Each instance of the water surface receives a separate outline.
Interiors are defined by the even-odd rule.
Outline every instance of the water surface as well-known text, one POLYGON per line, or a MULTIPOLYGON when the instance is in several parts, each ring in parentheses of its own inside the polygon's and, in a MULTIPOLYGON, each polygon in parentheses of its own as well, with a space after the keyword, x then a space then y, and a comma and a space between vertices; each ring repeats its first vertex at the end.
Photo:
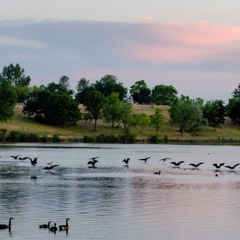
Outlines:
POLYGON ((13 144, 8 146, 3 145, 0 149, 0 223, 7 223, 10 216, 14 217, 10 234, 7 230, 0 230, 0 239, 6 239, 10 238, 18 240, 53 238, 74 240, 83 239, 126 239, 137 240, 156 239, 201 240, 205 239, 218 240, 237 240, 240 233, 240 166, 236 167, 235 171, 230 171, 224 167, 217 173, 213 164, 223 162, 227 165, 233 165, 240 162, 240 148, 236 146, 202 146, 168 145, 117 145, 68 144, 13 144), (57 231, 55 235, 47 230, 38 229, 39 225, 51 221, 57 225, 64 224, 67 217, 71 219, 69 223, 70 229, 67 233, 57 231), (38 164, 33 168, 29 160, 21 161, 14 161, 11 155, 38 157, 38 164), (89 157, 99 156, 95 169, 88 167, 89 157), (51 171, 42 170, 50 162, 60 165, 51 171), (170 161, 184 161, 179 168, 174 168, 170 161), (192 169, 189 163, 197 163, 204 162, 198 169, 192 169), (130 156, 129 167, 126 167, 122 160, 130 156), (137 159, 151 156, 147 163, 137 159), (163 157, 172 158, 165 162, 159 161, 163 157), (162 170, 160 175, 153 174, 158 170, 162 170))

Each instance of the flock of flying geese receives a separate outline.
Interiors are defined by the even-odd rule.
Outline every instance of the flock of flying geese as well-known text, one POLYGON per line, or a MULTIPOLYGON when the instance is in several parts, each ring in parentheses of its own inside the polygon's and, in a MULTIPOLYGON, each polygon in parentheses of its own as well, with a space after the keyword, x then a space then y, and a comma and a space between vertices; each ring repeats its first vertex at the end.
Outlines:
MULTIPOLYGON (((232 166, 228 165, 225 165, 225 163, 219 163, 221 164, 214 163, 213 166, 214 166, 216 170, 214 171, 216 172, 220 172, 220 168, 224 166, 224 167, 230 169, 228 170, 234 171, 235 168, 240 165, 240 163, 238 163, 232 166)), ((98 162, 97 158, 100 158, 98 157, 94 157, 89 159, 91 160, 87 163, 90 165, 89 168, 95 168, 95 164, 98 162)), ((197 163, 190 163, 189 166, 190 166, 194 169, 199 169, 200 165, 203 165, 204 163, 205 162, 201 162, 197 163)), ((171 164, 176 168, 180 168, 180 165, 184 163, 184 161, 174 162, 176 161, 171 161, 170 164, 171 164)), ((147 160, 152 157, 145 157, 147 158, 143 158, 137 159, 144 162, 145 163, 147 163, 147 160)), ((126 158, 121 162, 123 162, 128 166, 130 159, 131 158, 126 158)), ((161 159, 160 160, 160 161, 165 162, 168 160, 172 159, 167 157, 166 157, 161 159)), ((154 174, 159 175, 161 174, 161 170, 154 172, 154 174)), ((218 176, 217 173, 216 173, 216 177, 218 176)))
MULTIPOLYGON (((49 224, 43 224, 39 225, 39 228, 42 229, 48 229, 49 231, 54 233, 54 234, 58 231, 56 230, 68 232, 69 228, 69 226, 68 221, 71 219, 67 218, 66 219, 66 224, 62 225, 61 224, 58 228, 56 225, 56 223, 54 223, 54 226, 50 226, 51 222, 50 220, 48 223, 49 224)), ((0 224, 0 230, 7 229, 8 229, 10 233, 11 229, 11 221, 15 219, 12 217, 9 218, 9 223, 7 224, 0 224)))
MULTIPOLYGON (((16 156, 11 156, 14 160, 18 160, 22 161, 26 160, 30 160, 32 166, 36 166, 37 164, 38 157, 33 158, 27 157, 20 157, 20 155, 14 155, 16 156)), ((50 170, 60 165, 57 164, 53 164, 52 162, 47 164, 49 165, 43 168, 45 170, 50 170)))

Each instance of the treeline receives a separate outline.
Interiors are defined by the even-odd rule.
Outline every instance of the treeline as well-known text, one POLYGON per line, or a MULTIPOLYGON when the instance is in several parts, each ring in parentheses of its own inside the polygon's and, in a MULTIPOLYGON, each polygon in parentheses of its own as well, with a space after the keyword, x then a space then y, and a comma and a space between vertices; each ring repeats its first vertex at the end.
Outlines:
POLYGON ((2 68, 0 75, 0 121, 6 121, 13 116, 13 108, 17 102, 24 102, 23 113, 33 120, 54 125, 65 126, 68 124, 74 125, 79 121, 94 121, 94 130, 97 130, 98 120, 103 120, 110 124, 111 128, 122 128, 125 134, 129 134, 131 127, 140 126, 141 130, 146 126, 152 125, 158 133, 165 120, 160 108, 156 108, 154 114, 150 116, 143 114, 133 114, 132 109, 132 104, 144 104, 167 105, 169 106, 170 123, 178 126, 179 130, 182 134, 186 131, 192 132, 200 126, 204 125, 213 127, 215 129, 225 122, 226 116, 231 119, 232 124, 240 125, 240 85, 231 93, 232 97, 226 105, 221 99, 206 101, 200 98, 191 99, 187 96, 178 96, 178 91, 172 86, 158 85, 151 89, 149 89, 145 80, 136 81, 128 90, 123 84, 118 81, 117 77, 109 74, 104 76, 99 80, 93 83, 84 78, 79 80, 75 91, 70 88, 70 84, 69 77, 63 75, 58 81, 58 83, 52 82, 46 85, 34 86, 30 86, 31 80, 31 76, 26 76, 23 68, 18 64, 10 64, 2 68), (79 104, 84 105, 84 110, 80 110, 79 104))

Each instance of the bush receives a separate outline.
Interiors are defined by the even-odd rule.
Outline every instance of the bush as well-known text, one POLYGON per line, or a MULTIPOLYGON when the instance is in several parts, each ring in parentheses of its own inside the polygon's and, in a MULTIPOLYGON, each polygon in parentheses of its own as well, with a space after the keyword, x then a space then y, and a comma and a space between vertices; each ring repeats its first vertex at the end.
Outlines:
POLYGON ((134 135, 130 133, 126 133, 124 134, 119 136, 119 142, 122 143, 135 143, 136 140, 134 135))
POLYGON ((152 135, 154 136, 150 136, 148 140, 150 142, 148 143, 153 143, 154 144, 159 143, 159 137, 156 135, 152 135))
POLYGON ((84 136, 83 140, 85 144, 86 143, 95 143, 96 141, 94 137, 88 136, 84 136))
POLYGON ((0 140, 1 142, 5 141, 7 130, 5 129, 0 129, 0 140))
POLYGON ((21 142, 22 136, 20 132, 16 131, 10 131, 6 138, 7 141, 10 142, 21 142))

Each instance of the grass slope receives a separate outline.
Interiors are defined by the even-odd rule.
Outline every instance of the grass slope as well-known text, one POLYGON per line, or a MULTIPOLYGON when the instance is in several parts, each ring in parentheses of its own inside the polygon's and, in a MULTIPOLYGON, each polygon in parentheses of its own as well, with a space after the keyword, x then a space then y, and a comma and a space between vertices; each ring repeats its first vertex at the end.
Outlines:
MULTIPOLYGON (((13 131, 17 131, 25 133, 34 133, 40 136, 46 136, 50 137, 56 135, 65 138, 69 138, 89 136, 95 136, 99 134, 114 135, 119 135, 123 134, 123 130, 120 128, 111 129, 111 126, 101 121, 98 121, 97 132, 93 132, 93 123, 89 122, 87 123, 84 121, 79 121, 76 126, 59 127, 55 126, 38 123, 28 117, 22 113, 23 104, 17 104, 15 107, 15 113, 13 118, 7 122, 0 123, 0 129, 7 129, 8 132, 13 131)), ((222 126, 214 131, 214 129, 210 127, 201 127, 196 131, 192 133, 187 132, 182 135, 178 132, 178 127, 170 124, 169 121, 168 107, 166 106, 133 105, 133 113, 145 113, 149 115, 153 114, 155 108, 160 107, 164 116, 165 120, 164 125, 160 128, 159 135, 160 138, 166 136, 170 139, 178 139, 187 140, 192 139, 196 140, 213 139, 240 139, 240 129, 234 126, 228 121, 222 126)), ((131 128, 131 132, 138 138, 148 138, 149 136, 156 135, 156 130, 152 127, 144 127, 142 134, 139 126, 136 128, 131 128)))

